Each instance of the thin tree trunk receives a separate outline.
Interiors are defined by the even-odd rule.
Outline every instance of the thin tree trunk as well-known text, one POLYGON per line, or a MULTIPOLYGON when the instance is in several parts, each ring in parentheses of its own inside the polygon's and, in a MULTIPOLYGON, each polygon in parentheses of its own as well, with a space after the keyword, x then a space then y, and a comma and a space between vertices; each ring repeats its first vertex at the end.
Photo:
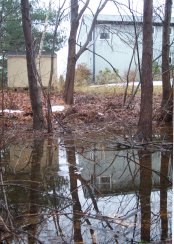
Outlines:
POLYGON ((68 57, 68 63, 67 68, 66 81, 65 86, 64 99, 65 103, 70 105, 73 104, 74 100, 73 93, 74 95, 74 87, 75 71, 76 61, 75 57, 68 57))
MULTIPOLYGON (((58 27, 60 23, 62 15, 63 15, 63 10, 61 14, 61 11, 62 9, 66 1, 66 0, 63 1, 62 6, 60 6, 56 14, 56 20, 54 32, 52 44, 51 56, 51 60, 50 75, 48 84, 47 101, 47 116, 48 128, 48 132, 52 132, 52 112, 51 103, 51 99, 50 94, 51 96, 51 91, 53 79, 54 67, 55 49, 56 43, 56 39, 58 27)), ((49 11, 51 11, 51 0, 50 1, 50 7, 49 11)))
POLYGON ((66 104, 73 104, 74 85, 75 72, 76 60, 76 39, 78 27, 79 26, 78 11, 79 6, 78 4, 78 0, 71 0, 71 27, 70 34, 68 42, 69 46, 68 55, 67 69, 65 86, 64 95, 64 99, 66 104))
POLYGON ((33 41, 31 29, 31 25, 30 14, 29 15, 30 9, 30 5, 28 0, 21 0, 22 20, 23 29, 25 42, 26 48, 26 56, 27 64, 28 78, 29 86, 30 98, 33 115, 33 129, 43 129, 44 127, 44 119, 42 109, 42 104, 40 96, 39 88, 38 87, 37 76, 35 58, 33 41))
POLYGON ((142 60, 141 91, 141 102, 140 113, 140 117, 138 125, 137 138, 140 140, 151 140, 152 138, 152 104, 153 92, 152 71, 152 57, 153 53, 152 36, 152 11, 153 1, 145 0, 144 0, 143 23, 143 49, 142 60))
POLYGON ((170 66, 169 61, 170 41, 170 26, 171 18, 172 4, 172 0, 166 0, 165 5, 165 13, 163 25, 163 32, 162 51, 162 90, 163 88, 162 97, 162 101, 161 106, 162 110, 162 114, 161 116, 164 121, 172 121, 172 120, 173 100, 171 82, 170 84, 170 66))

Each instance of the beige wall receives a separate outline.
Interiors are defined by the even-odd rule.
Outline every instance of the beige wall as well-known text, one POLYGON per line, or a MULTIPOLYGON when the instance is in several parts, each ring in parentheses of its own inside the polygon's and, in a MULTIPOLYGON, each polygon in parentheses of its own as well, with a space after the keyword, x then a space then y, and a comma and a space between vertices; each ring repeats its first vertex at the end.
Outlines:
MULTIPOLYGON (((8 87, 28 87, 28 83, 27 68, 26 59, 25 55, 8 55, 7 63, 8 81, 8 87)), ((51 56, 49 55, 42 55, 40 61, 40 72, 43 86, 48 86, 49 79, 50 75, 51 63, 51 56)), ((55 56, 54 59, 54 66, 53 79, 53 83, 52 81, 53 86, 56 86, 58 81, 57 74, 57 56, 55 56)), ((37 62, 37 66, 39 69, 38 61, 37 59, 36 64, 37 62)))
MULTIPOLYGON (((24 145, 20 144, 11 145, 10 147, 9 156, 9 166, 13 172, 30 172, 31 168, 31 159, 33 147, 33 143, 31 140, 31 143, 25 144, 24 145)), ((59 156, 58 157, 59 150, 58 146, 54 144, 56 142, 46 140, 44 141, 43 150, 43 154, 41 159, 39 163, 42 170, 43 171, 49 167, 53 167, 58 168, 59 156)))

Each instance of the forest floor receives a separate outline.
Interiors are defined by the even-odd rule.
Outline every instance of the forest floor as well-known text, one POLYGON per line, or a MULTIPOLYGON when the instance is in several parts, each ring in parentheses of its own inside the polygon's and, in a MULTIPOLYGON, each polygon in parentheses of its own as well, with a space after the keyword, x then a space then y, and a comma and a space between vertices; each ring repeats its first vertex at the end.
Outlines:
MULTIPOLYGON (((61 105, 64 110, 52 113, 53 119, 53 133, 60 132, 72 132, 77 134, 81 134, 93 132, 108 132, 112 133, 126 129, 128 133, 137 127, 140 109, 140 94, 137 94, 132 101, 130 94, 127 98, 127 104, 131 101, 129 108, 123 105, 123 93, 83 93, 76 92, 74 96, 74 105, 70 106, 64 105, 61 95, 54 93, 51 96, 51 106, 61 105)), ((0 101, 3 101, 3 110, 5 110, 4 114, 2 114, 2 103, 0 106, 0 128, 3 124, 6 131, 14 133, 20 131, 20 133, 25 132, 32 132, 32 113, 30 103, 29 93, 26 91, 5 91, 2 99, 2 92, 0 95, 0 101), (9 109, 9 111, 4 109, 9 109)), ((153 123, 154 127, 157 127, 160 113, 161 93, 155 93, 153 99, 153 123)), ((46 114, 46 109, 43 110, 46 114)), ((44 105, 44 98, 43 103, 44 105)))

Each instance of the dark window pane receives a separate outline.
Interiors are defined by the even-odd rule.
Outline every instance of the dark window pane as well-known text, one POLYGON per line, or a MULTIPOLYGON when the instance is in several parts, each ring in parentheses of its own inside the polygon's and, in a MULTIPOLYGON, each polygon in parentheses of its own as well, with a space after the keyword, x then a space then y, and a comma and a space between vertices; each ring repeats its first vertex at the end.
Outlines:
POLYGON ((110 39, 110 37, 109 33, 102 32, 104 33, 100 33, 100 39, 110 39))

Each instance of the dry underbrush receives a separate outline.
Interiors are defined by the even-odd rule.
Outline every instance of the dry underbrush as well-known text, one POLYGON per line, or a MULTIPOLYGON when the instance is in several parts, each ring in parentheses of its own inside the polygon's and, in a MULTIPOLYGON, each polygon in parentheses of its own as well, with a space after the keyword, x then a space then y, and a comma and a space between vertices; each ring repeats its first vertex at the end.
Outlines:
MULTIPOLYGON (((116 95, 111 93, 107 94, 91 94, 75 93, 74 97, 74 101, 75 101, 73 106, 65 106, 65 111, 53 113, 53 125, 54 131, 67 130, 64 128, 68 128, 68 131, 83 132, 94 130, 116 130, 121 129, 125 127, 129 128, 136 127, 138 120, 139 116, 139 112, 140 96, 138 95, 135 97, 128 109, 123 104, 123 94, 118 94, 116 95)), ((14 130, 19 128, 24 130, 32 128, 32 114, 28 92, 11 92, 5 92, 4 97, 4 109, 19 109, 23 111, 21 114, 15 113, 12 114, 4 113, 4 121, 5 128, 14 130)), ((160 106, 160 94, 154 94, 154 124, 157 119, 160 106)), ((63 104, 63 101, 61 95, 53 94, 51 100, 52 105, 58 105, 63 104)), ((1 127, 2 125, 2 113, 0 114, 1 118, 1 127)), ((45 108, 44 110, 45 114, 46 112, 45 108)), ((1 96, 0 100, 2 100, 1 96)), ((43 101, 44 104, 44 98, 43 101)))

